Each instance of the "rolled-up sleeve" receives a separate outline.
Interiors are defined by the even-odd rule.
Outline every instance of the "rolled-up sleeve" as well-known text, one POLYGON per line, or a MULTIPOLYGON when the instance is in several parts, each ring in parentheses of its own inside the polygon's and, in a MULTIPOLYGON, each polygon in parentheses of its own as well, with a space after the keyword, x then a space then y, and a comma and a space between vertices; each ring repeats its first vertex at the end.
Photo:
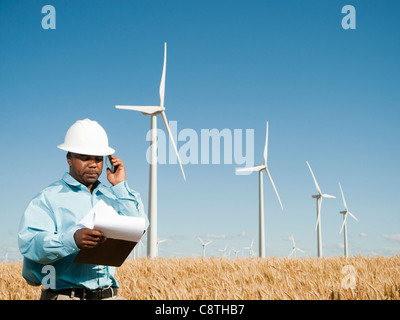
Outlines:
POLYGON ((25 211, 20 223, 18 235, 18 244, 22 255, 28 259, 43 264, 51 263, 58 260, 79 250, 73 237, 76 230, 72 228, 63 233, 59 233, 56 229, 56 223, 52 212, 47 205, 47 202, 43 194, 40 194, 32 200, 25 211))
POLYGON ((149 222, 144 210, 144 207, 139 193, 129 188, 127 181, 124 181, 112 187, 111 188, 113 194, 117 197, 119 206, 117 211, 121 214, 129 216, 142 217, 145 219, 145 228, 147 229, 149 225, 149 222))

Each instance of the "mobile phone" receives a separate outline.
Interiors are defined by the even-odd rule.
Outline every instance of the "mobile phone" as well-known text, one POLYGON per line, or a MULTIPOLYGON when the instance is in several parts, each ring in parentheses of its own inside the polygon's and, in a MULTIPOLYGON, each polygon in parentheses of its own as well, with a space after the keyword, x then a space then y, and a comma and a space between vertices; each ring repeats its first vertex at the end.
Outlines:
POLYGON ((115 172, 115 168, 111 162, 111 160, 110 156, 106 156, 105 159, 106 165, 110 170, 113 174, 115 172))

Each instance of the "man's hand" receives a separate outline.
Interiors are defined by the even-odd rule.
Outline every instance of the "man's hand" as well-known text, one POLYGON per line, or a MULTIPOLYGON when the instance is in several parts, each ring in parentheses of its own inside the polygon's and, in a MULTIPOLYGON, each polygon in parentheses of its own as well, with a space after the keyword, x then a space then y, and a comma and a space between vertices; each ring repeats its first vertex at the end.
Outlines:
POLYGON ((111 172, 111 170, 107 168, 107 178, 110 183, 114 186, 126 180, 126 176, 124 164, 123 164, 122 160, 115 156, 110 155, 110 158, 111 162, 115 168, 115 173, 111 172))
POLYGON ((82 229, 77 230, 74 235, 74 239, 79 249, 88 248, 93 248, 100 244, 101 243, 106 241, 106 238, 101 231, 86 228, 82 228, 82 229))

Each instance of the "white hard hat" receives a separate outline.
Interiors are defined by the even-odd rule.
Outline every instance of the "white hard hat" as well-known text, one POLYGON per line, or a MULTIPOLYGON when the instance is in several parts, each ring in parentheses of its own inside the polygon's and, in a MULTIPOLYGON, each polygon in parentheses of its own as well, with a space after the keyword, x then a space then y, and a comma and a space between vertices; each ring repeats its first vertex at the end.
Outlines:
POLYGON ((96 155, 103 156, 112 154, 116 151, 108 146, 108 138, 106 133, 104 129, 95 121, 89 119, 85 119, 76 121, 68 130, 65 136, 64 143, 57 146, 60 149, 71 152, 80 154, 91 155, 96 155))

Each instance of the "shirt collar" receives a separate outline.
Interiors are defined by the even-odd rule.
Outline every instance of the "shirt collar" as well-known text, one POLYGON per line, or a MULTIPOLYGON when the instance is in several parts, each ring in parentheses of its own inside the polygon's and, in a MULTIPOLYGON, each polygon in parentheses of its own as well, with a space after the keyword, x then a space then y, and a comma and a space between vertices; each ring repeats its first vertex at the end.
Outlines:
MULTIPOLYGON (((80 189, 85 188, 87 189, 86 186, 85 186, 74 178, 67 172, 65 172, 63 177, 62 178, 66 184, 80 189)), ((98 183, 97 184, 93 191, 95 194, 98 190, 99 191, 104 194, 110 194, 110 192, 106 186, 102 184, 98 179, 97 181, 98 183)))
POLYGON ((76 180, 67 172, 65 172, 63 177, 62 180, 66 183, 71 186, 80 187, 83 185, 76 180))

